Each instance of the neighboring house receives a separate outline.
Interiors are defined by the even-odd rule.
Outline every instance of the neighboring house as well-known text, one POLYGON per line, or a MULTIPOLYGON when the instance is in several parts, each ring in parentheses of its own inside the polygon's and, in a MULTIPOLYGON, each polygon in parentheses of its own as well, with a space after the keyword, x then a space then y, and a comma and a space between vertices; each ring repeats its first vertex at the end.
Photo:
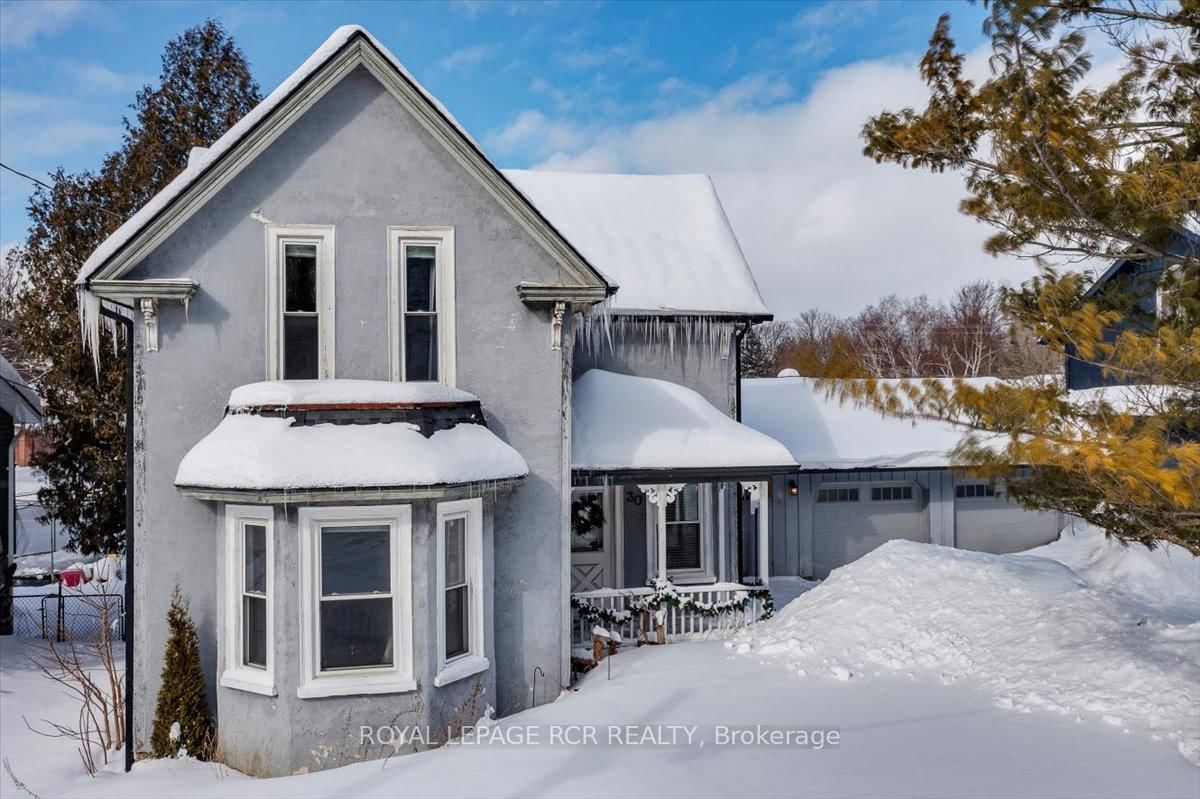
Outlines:
POLYGON ((944 424, 885 417, 874 410, 829 397, 808 378, 780 377, 743 380, 743 418, 747 424, 786 444, 800 466, 789 474, 775 477, 770 486, 770 574, 823 578, 836 568, 857 559, 888 540, 903 539, 994 553, 1011 553, 1044 544, 1056 539, 1062 525, 1059 514, 1026 510, 1006 497, 1004 485, 968 477, 951 469, 949 453, 962 437, 962 432, 944 424))
POLYGON ((0 544, 0 635, 10 635, 13 630, 12 605, 12 592, 10 560, 16 550, 16 528, 17 520, 16 497, 17 476, 14 453, 19 428, 41 423, 42 411, 38 396, 25 382, 7 359, 0 355, 0 446, 5 456, 5 468, 0 493, 3 497, 3 525, 4 537, 0 544))
MULTIPOLYGON (((1121 331, 1135 325, 1150 324, 1159 311, 1162 299, 1159 288, 1166 266, 1163 258, 1147 259, 1125 259, 1114 261, 1097 279, 1086 293, 1086 297, 1097 297, 1108 291, 1117 291, 1131 296, 1135 306, 1135 312, 1141 318, 1128 318, 1103 333, 1105 341, 1114 341, 1121 331)), ((1075 358, 1075 349, 1069 346, 1065 366, 1067 390, 1081 390, 1128 383, 1115 374, 1106 374, 1100 364, 1075 358)), ((1200 257, 1200 235, 1181 229, 1166 251, 1174 253, 1190 253, 1194 257, 1200 257)))
POLYGON ((191 605, 226 761, 252 774, 277 775, 389 754, 363 742, 360 728, 399 724, 444 728, 476 720, 490 704, 503 715, 555 698, 570 679, 573 588, 598 589, 643 588, 648 576, 672 577, 705 601, 746 598, 743 575, 765 580, 765 561, 739 562, 736 541, 767 534, 749 510, 771 476, 796 469, 784 445, 738 423, 738 342, 752 323, 770 318, 708 178, 569 175, 498 171, 446 110, 365 29, 340 28, 287 80, 210 148, 194 151, 186 169, 97 249, 80 270, 79 288, 89 346, 99 347, 100 310, 118 308, 134 319, 135 577, 133 742, 144 751, 162 664, 168 600, 177 584, 191 605))

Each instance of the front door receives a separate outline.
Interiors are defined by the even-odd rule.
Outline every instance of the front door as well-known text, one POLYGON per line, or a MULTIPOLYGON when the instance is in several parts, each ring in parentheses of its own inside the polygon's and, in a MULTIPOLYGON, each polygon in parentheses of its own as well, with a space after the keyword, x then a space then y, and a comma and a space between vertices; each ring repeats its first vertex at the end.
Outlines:
POLYGON ((570 514, 571 564, 571 591, 576 592, 615 587, 615 575, 614 543, 612 533, 611 504, 608 500, 608 492, 603 488, 577 488, 572 491, 570 514))

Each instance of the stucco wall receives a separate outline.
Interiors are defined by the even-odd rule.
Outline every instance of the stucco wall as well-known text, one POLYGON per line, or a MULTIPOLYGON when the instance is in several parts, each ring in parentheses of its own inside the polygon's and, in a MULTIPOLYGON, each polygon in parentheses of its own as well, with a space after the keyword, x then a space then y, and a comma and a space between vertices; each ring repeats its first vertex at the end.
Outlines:
POLYGON ((214 504, 179 496, 172 482, 182 455, 217 424, 231 388, 265 378, 265 232, 254 211, 277 224, 319 224, 335 226, 336 376, 348 378, 386 378, 388 371, 386 270, 388 225, 454 226, 456 243, 457 385, 481 397, 492 430, 523 454, 531 470, 527 482, 498 508, 495 521, 495 633, 497 709, 506 714, 530 702, 534 667, 542 667, 551 685, 564 683, 565 588, 562 432, 563 353, 551 351, 549 318, 521 304, 513 288, 521 280, 558 281, 558 268, 511 217, 373 78, 360 68, 333 89, 132 272, 131 277, 193 277, 201 286, 186 315, 180 305, 164 304, 160 312, 161 351, 139 354, 136 429, 138 476, 137 520, 136 743, 144 749, 161 664, 167 601, 177 582, 188 598, 199 629, 212 699, 216 669, 219 518, 214 504))

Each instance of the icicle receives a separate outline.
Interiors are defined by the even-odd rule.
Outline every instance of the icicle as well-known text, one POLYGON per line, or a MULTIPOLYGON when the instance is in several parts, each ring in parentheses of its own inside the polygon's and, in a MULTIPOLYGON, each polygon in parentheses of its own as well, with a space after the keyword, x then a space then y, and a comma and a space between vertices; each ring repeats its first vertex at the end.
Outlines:
POLYGON ((83 286, 78 286, 77 291, 77 305, 80 318, 82 340, 85 351, 91 351, 95 373, 98 380, 99 372, 100 300, 83 286))

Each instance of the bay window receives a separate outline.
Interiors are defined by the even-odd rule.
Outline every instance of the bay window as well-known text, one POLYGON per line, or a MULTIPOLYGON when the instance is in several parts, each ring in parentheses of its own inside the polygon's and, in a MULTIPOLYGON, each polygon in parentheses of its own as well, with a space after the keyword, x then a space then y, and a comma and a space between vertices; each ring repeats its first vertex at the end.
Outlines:
POLYGON ((439 503, 437 517, 438 654, 439 666, 434 685, 439 687, 487 669, 489 664, 484 652, 482 525, 482 499, 473 499, 439 503))
POLYGON ((454 304, 454 244, 452 228, 407 228, 391 227, 389 231, 389 265, 391 375, 393 380, 439 382, 453 386, 455 377, 454 304))
POLYGON ((411 509, 407 506, 365 506, 338 508, 302 508, 299 513, 301 533, 301 640, 305 679, 298 691, 300 697, 396 692, 414 689, 412 672, 411 593, 411 509))
POLYGON ((223 686, 274 696, 273 668, 273 510, 268 507, 228 505, 226 509, 226 622, 225 663, 220 680, 223 686))

